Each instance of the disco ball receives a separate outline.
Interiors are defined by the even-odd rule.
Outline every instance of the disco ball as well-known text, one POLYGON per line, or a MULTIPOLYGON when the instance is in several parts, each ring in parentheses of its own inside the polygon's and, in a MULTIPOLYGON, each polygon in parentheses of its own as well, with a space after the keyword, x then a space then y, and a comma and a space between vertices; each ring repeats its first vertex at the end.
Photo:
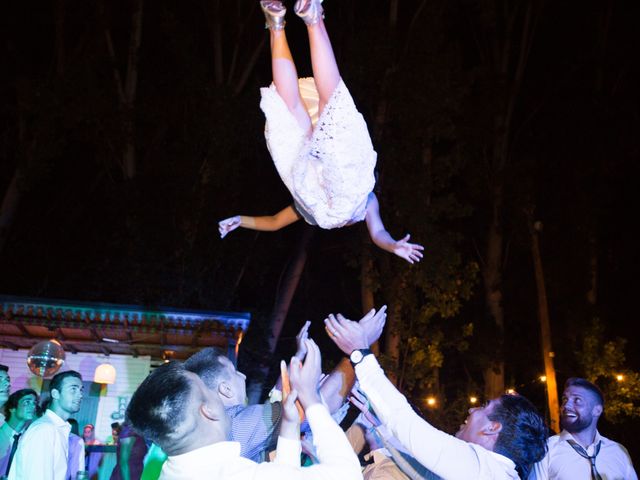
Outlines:
POLYGON ((65 353, 63 348, 57 340, 50 340, 40 342, 33 346, 28 353, 27 364, 32 373, 43 378, 55 374, 61 368, 65 361, 65 353))

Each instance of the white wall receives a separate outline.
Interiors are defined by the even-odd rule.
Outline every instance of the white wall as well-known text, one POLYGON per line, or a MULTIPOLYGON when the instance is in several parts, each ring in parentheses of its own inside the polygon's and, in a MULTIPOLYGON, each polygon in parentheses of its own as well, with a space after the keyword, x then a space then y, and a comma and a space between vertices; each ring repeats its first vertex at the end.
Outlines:
MULTIPOLYGON (((102 388, 96 419, 96 438, 104 441, 111 433, 112 414, 117 412, 120 404, 126 407, 131 396, 137 387, 149 373, 151 368, 150 356, 136 357, 112 354, 107 359, 116 369, 116 383, 102 388)), ((28 367, 26 361, 29 350, 12 350, 0 348, 0 363, 8 366, 11 379, 11 392, 24 388, 33 388, 37 391, 41 391, 42 379, 32 374, 28 367)), ((72 354, 66 351, 66 360, 60 371, 71 370, 77 370, 82 376, 84 381, 92 381, 95 368, 100 364, 106 362, 107 358, 103 355, 88 353, 82 353, 72 354)))

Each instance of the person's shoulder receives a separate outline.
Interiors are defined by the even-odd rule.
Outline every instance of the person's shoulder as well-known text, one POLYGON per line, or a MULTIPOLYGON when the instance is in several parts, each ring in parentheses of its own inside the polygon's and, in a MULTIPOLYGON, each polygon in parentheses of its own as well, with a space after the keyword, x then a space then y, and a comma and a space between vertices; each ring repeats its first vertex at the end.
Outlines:
POLYGON ((42 430, 55 430, 56 428, 54 424, 50 419, 44 415, 31 423, 31 424, 27 429, 25 433, 37 430, 41 431, 42 430))
POLYGON ((9 443, 14 434, 11 428, 5 423, 5 424, 1 425, 0 428, 0 444, 9 443))
POLYGON ((556 445, 563 439, 562 435, 558 434, 557 434, 550 436, 547 440, 547 444, 548 448, 550 448, 556 445))
POLYGON ((603 445, 607 447, 612 450, 617 450, 621 454, 630 459, 630 456, 625 446, 620 443, 616 441, 600 435, 600 439, 603 445))
POLYGON ((281 402, 272 402, 248 405, 237 405, 225 408, 226 413, 232 420, 239 419, 244 419, 257 416, 261 419, 265 411, 280 410, 281 408, 281 402))

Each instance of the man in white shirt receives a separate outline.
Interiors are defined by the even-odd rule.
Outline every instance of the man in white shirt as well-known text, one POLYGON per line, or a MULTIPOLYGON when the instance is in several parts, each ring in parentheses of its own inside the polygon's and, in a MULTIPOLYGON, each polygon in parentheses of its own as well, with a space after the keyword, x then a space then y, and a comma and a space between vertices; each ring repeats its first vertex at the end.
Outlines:
MULTIPOLYGON (((240 443, 242 456, 259 463, 265 459, 270 451, 274 450, 278 436, 282 414, 282 405, 278 397, 281 392, 275 388, 272 390, 271 401, 263 404, 247 405, 246 384, 246 376, 238 370, 222 351, 210 347, 197 352, 184 362, 186 369, 197 374, 210 389, 219 395, 231 420, 231 431, 229 439, 240 443)), ((325 378, 319 387, 322 399, 332 414, 337 414, 345 399, 346 394, 353 385, 355 375, 349 362, 340 362, 332 372, 325 378)), ((297 350, 294 356, 302 360, 307 352, 303 342, 308 338, 309 321, 307 321, 296 337, 297 350)), ((303 430, 308 426, 303 425, 303 430)))
POLYGON ((31 389, 22 389, 11 394, 5 406, 6 416, 6 422, 0 428, 0 478, 5 479, 17 447, 21 436, 30 423, 36 416, 36 408, 38 397, 37 393, 31 389))
POLYGON ((330 315, 324 322, 331 338, 341 350, 349 356, 354 366, 361 390, 366 394, 378 417, 415 459, 432 472, 446 480, 490 479, 497 480, 526 478, 532 465, 545 455, 547 430, 544 421, 535 408, 526 398, 518 395, 504 395, 489 402, 484 406, 470 409, 468 417, 454 437, 435 428, 415 413, 405 398, 385 376, 369 346, 380 337, 386 317, 374 316, 370 322, 353 322, 341 316, 330 315))
POLYGON ((304 365, 295 358, 291 360, 290 375, 292 391, 283 404, 283 416, 275 461, 271 463, 257 463, 240 456, 240 445, 236 442, 226 441, 230 430, 230 420, 217 393, 207 388, 198 375, 186 370, 182 364, 175 362, 165 364, 155 370, 146 378, 133 395, 127 410, 127 417, 136 431, 162 448, 169 455, 161 473, 160 480, 178 480, 219 479, 232 480, 255 479, 265 480, 302 479, 349 480, 362 479, 359 463, 344 434, 321 402, 317 389, 321 368, 320 350, 312 340, 306 340, 308 351, 304 365), (300 462, 299 417, 294 403, 296 396, 303 407, 313 432, 320 464, 301 469, 300 462))
POLYGON ((627 450, 621 445, 600 435, 597 429, 597 423, 604 410, 604 399, 599 387, 585 379, 575 377, 567 380, 563 394, 561 410, 561 424, 563 428, 561 433, 548 439, 548 454, 535 467, 530 479, 547 480, 599 479, 612 480, 638 480, 627 450))
POLYGON ((57 374, 52 378, 49 388, 51 402, 47 410, 40 418, 33 422, 21 438, 8 476, 9 480, 24 480, 28 479, 49 480, 65 480, 67 472, 68 454, 68 440, 71 426, 67 421, 70 416, 80 410, 83 394, 83 387, 81 375, 75 371, 66 371, 57 374))

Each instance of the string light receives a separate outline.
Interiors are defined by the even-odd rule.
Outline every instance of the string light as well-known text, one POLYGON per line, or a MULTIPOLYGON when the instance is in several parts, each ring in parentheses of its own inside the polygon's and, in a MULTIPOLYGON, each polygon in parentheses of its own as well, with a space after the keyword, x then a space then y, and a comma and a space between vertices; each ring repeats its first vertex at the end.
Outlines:
POLYGON ((476 404, 478 400, 477 397, 473 396, 472 395, 469 399, 469 402, 472 404, 476 404))
POLYGON ((430 397, 427 397, 426 402, 429 407, 435 407, 437 402, 436 403, 436 398, 432 396, 428 396, 430 397))
POLYGON ((539 378, 540 382, 544 383, 545 381, 546 383, 547 379, 546 375, 541 375, 539 378))
POLYGON ((506 394, 510 395, 514 395, 516 394, 516 390, 513 388, 509 388, 506 390, 506 394))
POLYGON ((624 381, 624 375, 622 374, 618 374, 616 375, 616 379, 619 383, 620 382, 624 381))

